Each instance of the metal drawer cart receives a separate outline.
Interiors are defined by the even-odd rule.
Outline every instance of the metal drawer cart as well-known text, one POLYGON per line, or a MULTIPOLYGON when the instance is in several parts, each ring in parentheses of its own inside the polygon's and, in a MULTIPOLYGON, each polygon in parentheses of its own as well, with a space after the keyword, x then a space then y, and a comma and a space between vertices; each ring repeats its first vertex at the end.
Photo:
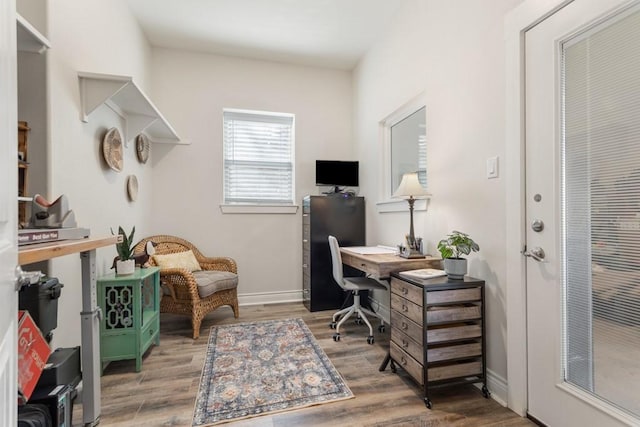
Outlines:
POLYGON ((160 292, 158 267, 151 267, 143 269, 136 268, 134 274, 121 276, 111 274, 97 279, 98 291, 98 301, 103 314, 100 323, 100 350, 102 369, 110 362, 117 360, 136 359, 136 372, 141 371, 142 356, 152 344, 159 345, 159 306, 160 292))
POLYGON ((393 273, 391 280, 391 331, 390 354, 379 369, 383 372, 390 360, 392 372, 396 372, 396 365, 402 367, 424 390, 424 400, 427 408, 433 407, 429 394, 431 387, 483 382, 482 391, 485 398, 490 395, 486 385, 486 352, 484 314, 484 281, 468 277, 461 280, 451 280, 445 277, 422 280, 417 280, 404 277, 399 273, 393 273))

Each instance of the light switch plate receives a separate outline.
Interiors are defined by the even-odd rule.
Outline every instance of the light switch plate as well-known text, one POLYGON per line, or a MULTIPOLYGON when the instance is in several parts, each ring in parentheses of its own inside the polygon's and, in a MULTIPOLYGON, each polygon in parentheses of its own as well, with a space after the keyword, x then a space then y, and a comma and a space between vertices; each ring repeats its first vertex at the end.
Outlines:
POLYGON ((486 174, 488 179, 495 178, 499 177, 498 166, 498 156, 494 156, 487 159, 486 166, 486 174))

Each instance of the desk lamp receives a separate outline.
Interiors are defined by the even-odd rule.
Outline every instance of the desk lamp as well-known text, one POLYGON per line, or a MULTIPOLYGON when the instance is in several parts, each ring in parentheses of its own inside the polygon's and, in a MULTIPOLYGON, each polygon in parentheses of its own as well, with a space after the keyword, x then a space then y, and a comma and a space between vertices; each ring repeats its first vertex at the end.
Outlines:
POLYGON ((400 256, 407 258, 423 258, 424 256, 420 251, 419 245, 416 241, 414 233, 413 216, 415 197, 431 196, 421 185, 416 172, 404 174, 400 184, 392 196, 394 198, 403 198, 408 200, 410 212, 410 231, 407 237, 407 249, 401 251, 400 256))

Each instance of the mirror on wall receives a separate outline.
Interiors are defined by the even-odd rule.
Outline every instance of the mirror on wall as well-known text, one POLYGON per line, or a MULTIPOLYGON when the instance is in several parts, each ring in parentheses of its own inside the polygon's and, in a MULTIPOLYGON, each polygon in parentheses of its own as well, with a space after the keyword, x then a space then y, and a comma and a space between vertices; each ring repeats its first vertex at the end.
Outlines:
MULTIPOLYGON (((379 182, 379 199, 376 205, 379 212, 393 212, 406 210, 406 201, 391 197, 401 182, 403 174, 410 172, 417 172, 421 185, 427 189, 427 172, 426 105, 425 94, 421 93, 398 108, 379 122, 382 147, 380 154, 380 165, 383 173, 379 182)), ((418 199, 414 206, 414 210, 426 210, 427 204, 425 199, 418 199)))
POLYGON ((418 177, 420 182, 423 187, 427 188, 426 162, 426 119, 425 108, 424 106, 391 125, 390 130, 390 158, 391 164, 390 168, 391 188, 391 194, 398 187, 402 179, 403 174, 410 172, 418 172, 418 177))

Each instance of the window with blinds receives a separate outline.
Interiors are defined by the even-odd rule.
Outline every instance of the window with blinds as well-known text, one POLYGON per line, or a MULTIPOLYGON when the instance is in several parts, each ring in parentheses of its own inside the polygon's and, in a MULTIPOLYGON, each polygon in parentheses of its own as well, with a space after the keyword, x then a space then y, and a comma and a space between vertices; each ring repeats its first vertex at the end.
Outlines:
POLYGON ((640 178, 640 7, 627 10, 570 40, 562 46, 563 180, 562 198, 565 332, 563 337, 565 380, 635 415, 640 417, 640 360, 640 178))
POLYGON ((294 185, 293 181, 294 171, 294 114, 225 109, 223 113, 224 175, 224 204, 289 205, 294 203, 294 185))

